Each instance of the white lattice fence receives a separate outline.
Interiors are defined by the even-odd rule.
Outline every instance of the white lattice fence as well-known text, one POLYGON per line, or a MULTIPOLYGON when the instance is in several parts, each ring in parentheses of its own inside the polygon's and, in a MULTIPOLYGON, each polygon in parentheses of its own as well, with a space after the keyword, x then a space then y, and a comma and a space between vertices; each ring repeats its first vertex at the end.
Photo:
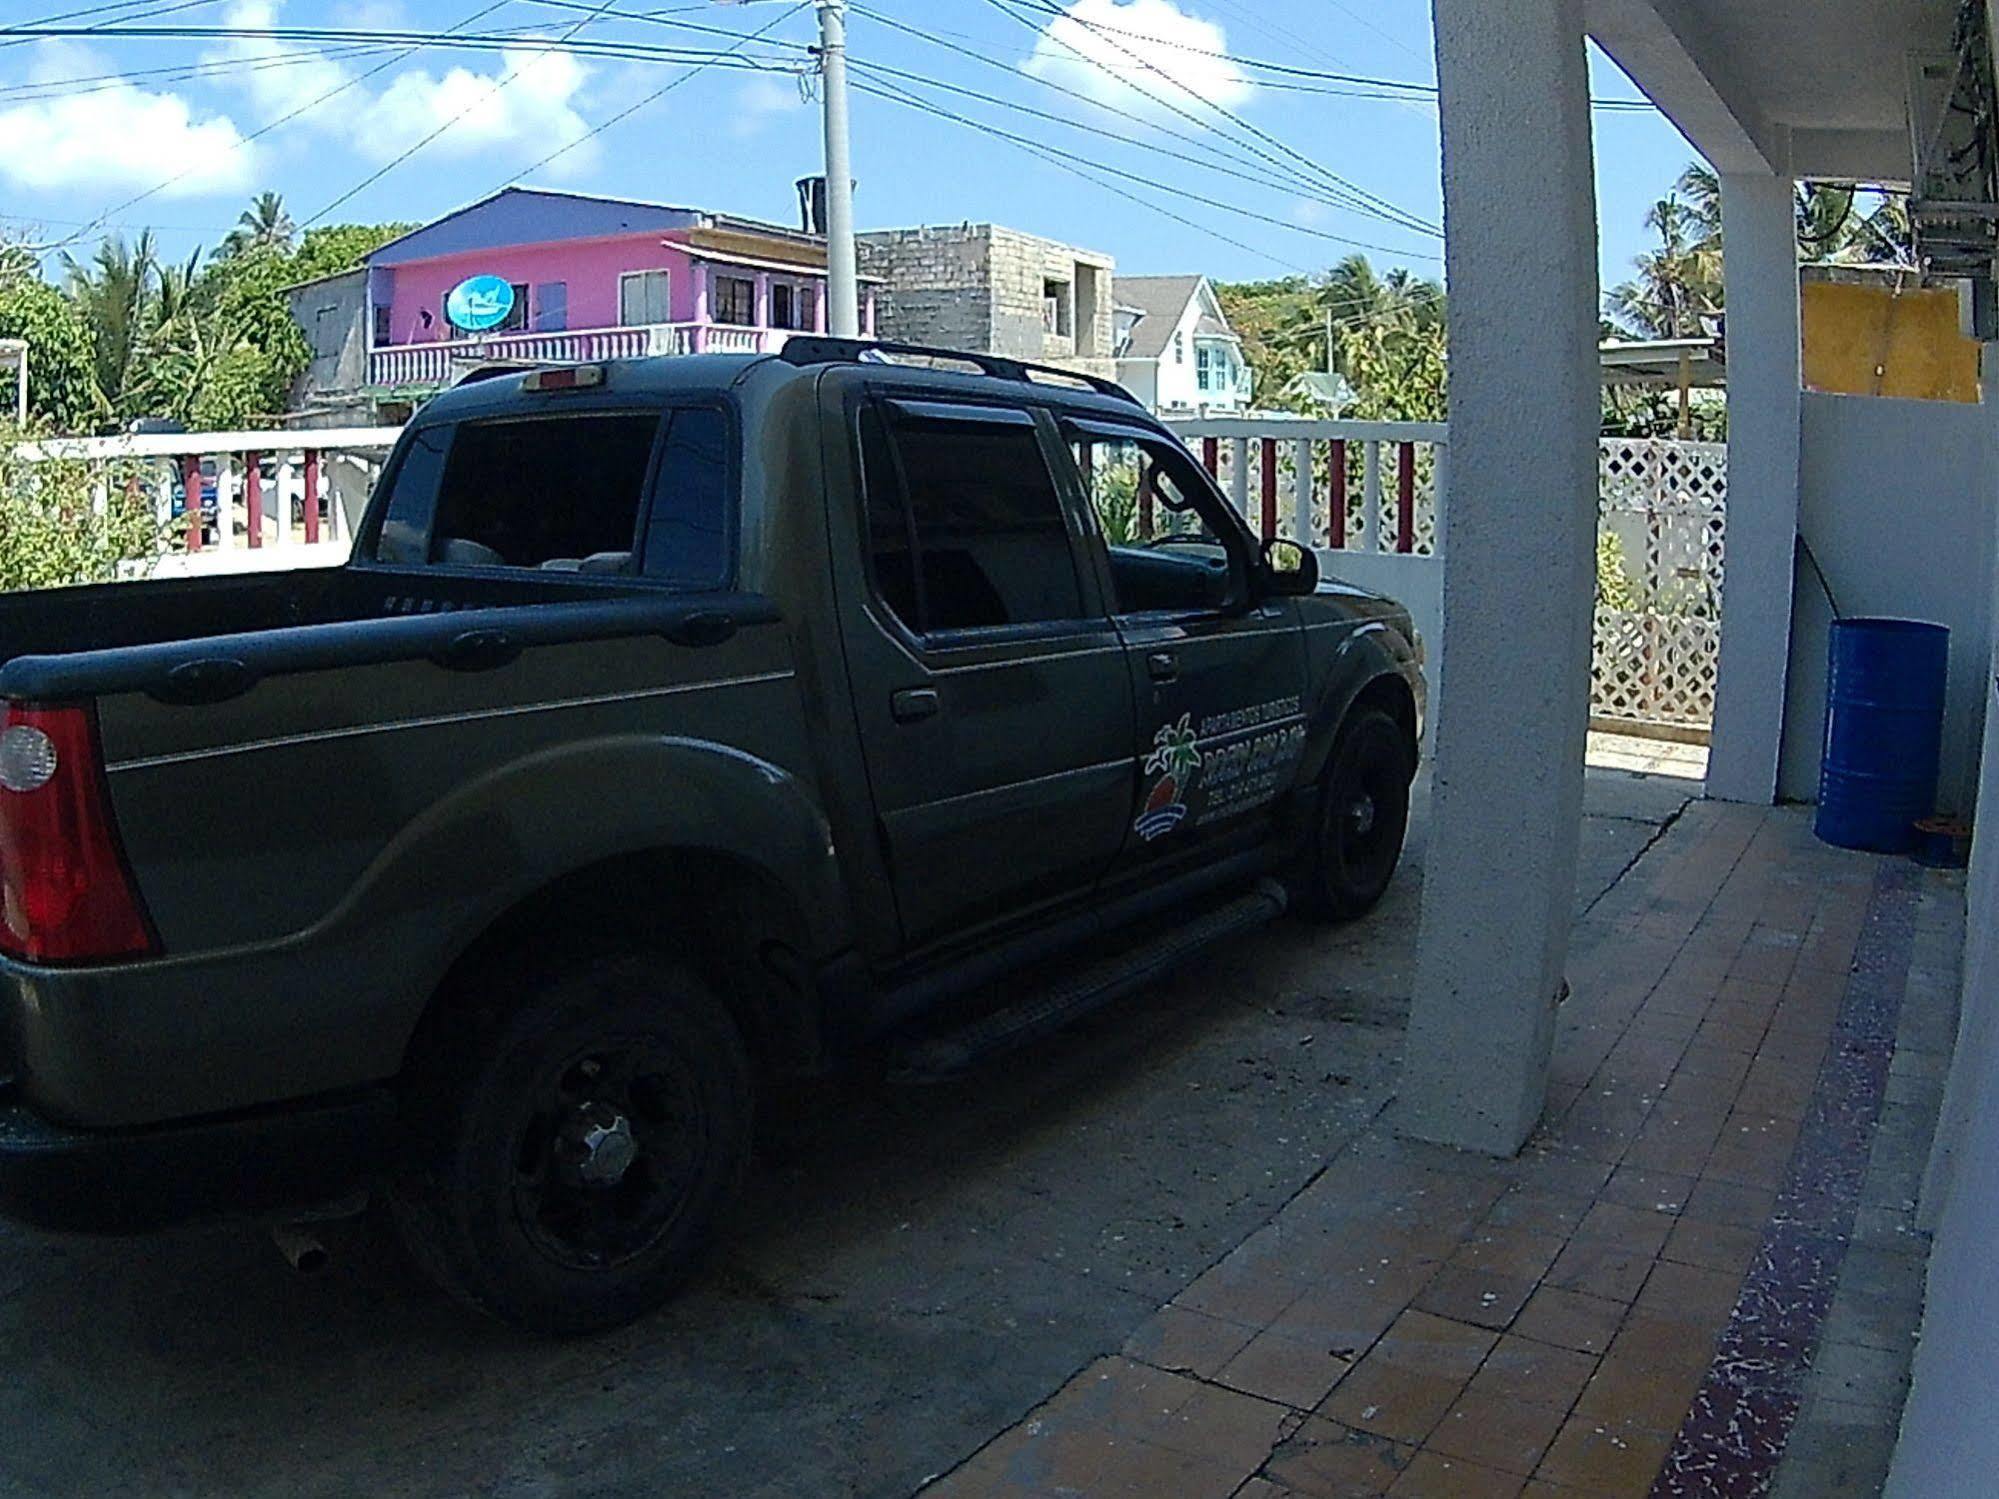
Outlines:
POLYGON ((1600 444, 1599 594, 1595 628, 1592 715, 1600 719, 1692 729, 1711 728, 1718 666, 1727 480, 1725 445, 1672 440, 1611 438, 1600 444))

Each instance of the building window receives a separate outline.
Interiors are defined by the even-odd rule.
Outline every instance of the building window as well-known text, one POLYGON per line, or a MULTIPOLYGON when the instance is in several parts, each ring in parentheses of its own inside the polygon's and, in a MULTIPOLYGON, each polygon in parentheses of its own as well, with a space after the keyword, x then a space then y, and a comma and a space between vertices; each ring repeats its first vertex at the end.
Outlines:
POLYGON ((378 303, 372 305, 372 347, 387 347, 393 343, 392 322, 392 305, 378 303))
POLYGON ((713 280, 710 296, 711 319, 714 323, 742 326, 756 326, 755 283, 749 278, 717 275, 713 280))
POLYGON ((771 301, 770 326, 774 328, 797 330, 810 330, 816 326, 817 299, 816 288, 810 285, 785 282, 773 282, 770 293, 771 301))
POLYGON ((1176 331, 1172 337, 1172 346, 1174 362, 1181 365, 1185 362, 1184 340, 1182 332, 1176 331))
POLYGON ((1043 318, 1045 331, 1056 336, 1073 336, 1073 307, 1071 282, 1050 278, 1043 281, 1043 318))
POLYGON ((1197 346, 1196 351, 1197 377, 1197 385, 1200 390, 1207 391, 1211 386, 1211 368, 1214 362, 1213 351, 1205 346, 1197 346))
POLYGON ((537 285, 535 289, 534 330, 542 332, 564 331, 567 327, 567 282, 557 281, 537 285))
POLYGON ((621 273, 619 280, 620 326, 637 327, 671 322, 670 293, 670 275, 667 269, 650 269, 621 273))

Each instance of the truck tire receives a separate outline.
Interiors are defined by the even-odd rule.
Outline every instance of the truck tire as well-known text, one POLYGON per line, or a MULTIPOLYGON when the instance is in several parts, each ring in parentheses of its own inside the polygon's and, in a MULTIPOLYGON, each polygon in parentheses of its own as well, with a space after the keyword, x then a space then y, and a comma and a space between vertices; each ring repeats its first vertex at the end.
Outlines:
POLYGON ((428 1035, 408 1075, 403 1111, 409 1153, 388 1193, 392 1213, 413 1260, 445 1290, 483 1312, 539 1334, 575 1334, 621 1326, 664 1302, 696 1263, 747 1168, 753 1133, 753 1076, 741 1037, 725 1008, 698 979, 662 959, 635 953, 584 959, 507 982, 502 968, 485 970, 505 991, 458 1007, 428 1035))
POLYGON ((1342 727, 1322 776, 1307 867, 1295 893, 1297 908, 1310 917, 1325 921, 1348 921, 1368 913, 1384 895, 1395 873, 1407 828, 1410 787, 1417 759, 1408 732, 1387 713, 1371 708, 1357 711, 1342 727))

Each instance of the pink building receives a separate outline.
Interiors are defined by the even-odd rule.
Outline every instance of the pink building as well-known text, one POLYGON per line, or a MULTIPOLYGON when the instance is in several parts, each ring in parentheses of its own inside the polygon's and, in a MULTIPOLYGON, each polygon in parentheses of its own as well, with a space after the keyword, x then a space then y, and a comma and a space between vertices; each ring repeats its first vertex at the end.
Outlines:
MULTIPOLYGON (((598 196, 512 187, 393 240, 369 256, 365 268, 366 394, 382 404, 417 399, 452 382, 470 367, 500 359, 565 362, 696 352, 772 352, 794 332, 825 330, 825 241, 817 234, 705 211, 598 196), (498 277, 513 289, 511 309, 499 325, 478 331, 455 327, 446 309, 452 290, 473 277, 498 277)), ((862 327, 873 331, 873 291, 863 286, 862 327)))

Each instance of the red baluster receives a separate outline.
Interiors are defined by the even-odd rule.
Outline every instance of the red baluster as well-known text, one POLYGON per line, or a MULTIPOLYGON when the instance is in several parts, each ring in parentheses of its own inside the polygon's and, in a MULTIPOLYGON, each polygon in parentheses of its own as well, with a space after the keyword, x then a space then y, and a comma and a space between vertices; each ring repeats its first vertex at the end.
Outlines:
POLYGON ((1403 554, 1413 553, 1414 543, 1415 469, 1415 444, 1405 440, 1398 445, 1398 515, 1396 551, 1403 554))
POLYGON ((1218 438, 1205 436, 1202 440, 1202 464, 1212 476, 1219 477, 1219 451, 1218 438))
POLYGON ((245 502, 248 545, 254 549, 262 546, 262 509, 261 454, 254 452, 244 454, 245 470, 245 502))
POLYGON ((1148 540, 1154 535, 1155 523, 1155 478, 1153 468, 1141 458, 1141 465, 1138 496, 1139 539, 1148 540))
MULTIPOLYGON (((308 544, 318 542, 320 535, 319 495, 320 491, 320 454, 318 450, 306 449, 303 456, 303 504, 304 540, 308 544)), ((288 515, 282 521, 288 525, 288 515)))
POLYGON ((1347 439, 1335 438, 1330 442, 1329 547, 1334 550, 1343 550, 1346 546, 1346 522, 1348 498, 1347 439))

